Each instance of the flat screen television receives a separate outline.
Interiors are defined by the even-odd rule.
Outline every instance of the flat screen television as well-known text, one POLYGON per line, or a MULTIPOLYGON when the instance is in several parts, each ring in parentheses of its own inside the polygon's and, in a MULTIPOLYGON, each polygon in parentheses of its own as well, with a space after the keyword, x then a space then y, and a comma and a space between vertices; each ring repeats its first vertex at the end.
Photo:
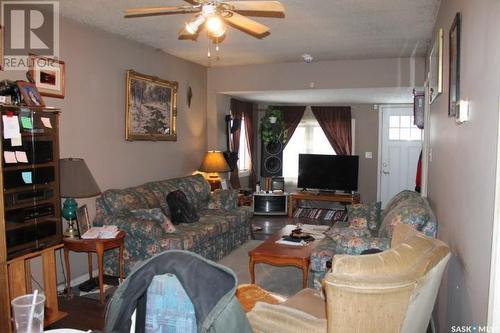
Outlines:
POLYGON ((330 155, 308 154, 299 154, 298 188, 307 189, 316 189, 328 191, 340 191, 349 192, 358 190, 358 177, 359 157, 352 155, 330 155))

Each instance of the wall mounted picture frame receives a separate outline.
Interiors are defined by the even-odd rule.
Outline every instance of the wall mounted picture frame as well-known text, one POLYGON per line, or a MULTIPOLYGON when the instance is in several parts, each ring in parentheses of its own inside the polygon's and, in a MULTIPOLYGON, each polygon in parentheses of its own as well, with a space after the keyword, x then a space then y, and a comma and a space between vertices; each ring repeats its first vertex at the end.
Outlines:
POLYGON ((77 209, 77 215, 76 222, 77 226, 78 234, 80 238, 84 234, 91 228, 91 225, 88 212, 87 205, 83 205, 77 209))
POLYGON ((429 55, 428 60, 428 64, 429 94, 429 103, 432 104, 441 94, 443 90, 443 30, 441 27, 438 31, 429 55))
POLYGON ((65 98, 65 68, 66 66, 64 61, 54 59, 30 54, 29 57, 29 74, 33 80, 41 95, 50 97, 61 98, 65 98))
POLYGON ((448 117, 455 117, 458 115, 458 111, 460 96, 460 41, 461 19, 461 14, 459 11, 455 17, 449 32, 449 100, 448 117))
POLYGON ((126 140, 131 141, 139 140, 160 141, 177 141, 177 135, 176 124, 177 118, 177 97, 178 83, 174 81, 168 81, 160 78, 139 73, 129 69, 126 74, 126 140))
POLYGON ((33 83, 22 81, 17 81, 16 83, 18 87, 23 98, 24 103, 28 106, 40 107, 44 107, 46 105, 45 104, 35 84, 33 83))
POLYGON ((4 69, 4 31, 3 26, 0 25, 0 71, 3 71, 4 69))

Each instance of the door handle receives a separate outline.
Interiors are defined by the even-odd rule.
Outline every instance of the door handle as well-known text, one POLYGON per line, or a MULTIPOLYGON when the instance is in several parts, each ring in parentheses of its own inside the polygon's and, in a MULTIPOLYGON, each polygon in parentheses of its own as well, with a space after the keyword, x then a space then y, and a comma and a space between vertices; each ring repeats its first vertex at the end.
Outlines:
POLYGON ((385 162, 383 162, 382 165, 382 173, 385 174, 390 174, 390 173, 387 168, 388 168, 388 164, 385 162))

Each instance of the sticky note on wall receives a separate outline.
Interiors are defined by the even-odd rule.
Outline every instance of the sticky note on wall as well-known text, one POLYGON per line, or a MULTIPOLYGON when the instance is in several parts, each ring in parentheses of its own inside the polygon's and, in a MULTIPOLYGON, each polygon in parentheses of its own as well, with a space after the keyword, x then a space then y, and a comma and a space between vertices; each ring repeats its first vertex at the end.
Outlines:
POLYGON ((11 151, 4 151, 4 159, 5 163, 10 163, 8 164, 17 163, 16 156, 15 158, 15 153, 11 151))
POLYGON ((21 117, 21 123, 23 128, 26 129, 33 129, 33 126, 32 121, 30 117, 22 116, 21 117))
POLYGON ((18 117, 13 115, 3 115, 2 117, 3 127, 3 131, 4 139, 16 138, 21 137, 21 136, 18 117))
POLYGON ((28 172, 22 172, 22 178, 25 184, 32 184, 32 172, 30 171, 26 171, 28 172))
POLYGON ((41 120, 43 124, 46 128, 52 128, 52 126, 50 118, 45 117, 41 117, 41 120))

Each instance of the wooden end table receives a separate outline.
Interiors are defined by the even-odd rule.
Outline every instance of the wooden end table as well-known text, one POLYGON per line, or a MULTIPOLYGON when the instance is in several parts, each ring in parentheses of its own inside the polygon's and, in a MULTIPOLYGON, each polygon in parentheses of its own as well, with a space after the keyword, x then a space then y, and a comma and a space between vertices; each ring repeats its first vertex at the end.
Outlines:
POLYGON ((312 251, 317 243, 317 241, 309 243, 305 246, 284 245, 275 243, 277 240, 281 239, 283 235, 289 235, 296 226, 288 225, 277 232, 257 247, 250 251, 249 252, 249 269, 251 277, 251 283, 255 284, 255 275, 254 266, 258 263, 264 263, 276 266, 295 266, 303 270, 303 288, 307 287, 308 274, 310 261, 310 256, 312 251))
POLYGON ((125 231, 120 231, 115 238, 107 239, 87 239, 67 238, 63 238, 65 263, 67 274, 67 293, 68 297, 71 297, 71 278, 69 256, 69 251, 80 252, 88 252, 88 260, 89 276, 91 280, 93 278, 92 273, 93 270, 92 265, 92 253, 96 253, 98 261, 98 274, 100 294, 100 303, 104 304, 104 293, 103 270, 103 256, 105 251, 112 249, 119 248, 119 267, 120 281, 124 279, 124 260, 123 256, 124 244, 124 239, 126 235, 125 231))

